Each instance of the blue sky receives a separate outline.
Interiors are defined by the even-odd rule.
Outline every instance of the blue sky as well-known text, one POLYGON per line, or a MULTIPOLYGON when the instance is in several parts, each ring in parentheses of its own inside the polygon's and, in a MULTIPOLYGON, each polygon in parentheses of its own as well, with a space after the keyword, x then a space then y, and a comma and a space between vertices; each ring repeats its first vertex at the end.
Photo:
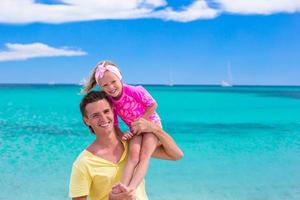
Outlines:
POLYGON ((255 0, 247 2, 240 0, 190 1, 176 1, 150 0, 138 1, 132 0, 124 1, 110 0, 112 1, 74 0, 37 1, 29 0, 1 0, 0 7, 0 83, 77 83, 83 78, 88 76, 96 63, 101 60, 113 60, 121 69, 126 83, 155 84, 168 84, 171 77, 173 84, 218 84, 227 77, 227 66, 230 62, 234 85, 300 85, 300 2, 296 0, 255 0))

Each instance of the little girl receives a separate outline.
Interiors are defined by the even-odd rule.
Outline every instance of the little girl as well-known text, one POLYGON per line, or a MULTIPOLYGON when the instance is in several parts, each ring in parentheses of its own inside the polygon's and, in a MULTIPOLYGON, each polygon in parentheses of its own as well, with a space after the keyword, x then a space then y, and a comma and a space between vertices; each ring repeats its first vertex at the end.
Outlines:
MULTIPOLYGON (((122 82, 122 77, 120 72, 116 65, 108 61, 104 61, 97 64, 90 78, 83 91, 86 92, 90 91, 97 83, 107 94, 110 97, 115 115, 115 127, 118 127, 117 115, 123 120, 132 132, 131 123, 139 118, 143 118, 155 122, 161 126, 160 118, 156 112, 157 104, 150 94, 141 86, 133 86, 127 85, 122 82)), ((130 133, 124 135, 122 139, 130 139, 129 144, 129 154, 128 161, 125 166, 121 182, 123 184, 131 189, 136 189, 137 187, 142 181, 146 174, 150 159, 151 156, 158 144, 158 140, 154 134, 150 133, 144 133, 141 135, 135 135, 130 133)), ((113 192, 116 193, 120 192, 117 184, 113 189, 113 192)))

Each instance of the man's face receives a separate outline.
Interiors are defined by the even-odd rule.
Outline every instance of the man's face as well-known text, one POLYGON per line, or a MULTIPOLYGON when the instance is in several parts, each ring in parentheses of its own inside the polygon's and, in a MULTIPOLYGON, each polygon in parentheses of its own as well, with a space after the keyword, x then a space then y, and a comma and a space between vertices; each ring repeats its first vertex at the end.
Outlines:
POLYGON ((95 133, 95 134, 99 134, 108 133, 112 132, 114 127, 114 114, 108 101, 104 99, 105 100, 101 100, 91 103, 87 104, 85 109, 86 111, 86 115, 84 118, 85 123, 89 126, 91 126, 95 133))

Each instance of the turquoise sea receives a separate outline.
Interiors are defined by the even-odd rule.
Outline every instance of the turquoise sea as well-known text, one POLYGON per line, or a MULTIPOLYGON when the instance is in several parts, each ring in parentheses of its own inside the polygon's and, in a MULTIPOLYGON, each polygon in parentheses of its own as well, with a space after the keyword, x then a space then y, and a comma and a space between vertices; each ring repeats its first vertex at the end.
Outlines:
MULTIPOLYGON (((230 88, 224 88, 217 86, 145 86, 156 99, 159 105, 158 112, 161 116, 163 125, 166 131, 172 135, 183 150, 185 155, 183 159, 175 162, 152 159, 150 169, 146 178, 146 185, 148 194, 151 200, 300 200, 300 87, 254 87, 238 86, 230 88)), ((71 167, 72 163, 78 154, 93 140, 93 136, 83 124, 81 118, 78 105, 81 98, 79 94, 79 86, 73 85, 0 85, 0 200, 13 200, 19 199, 26 200, 68 200, 68 186, 71 167)))

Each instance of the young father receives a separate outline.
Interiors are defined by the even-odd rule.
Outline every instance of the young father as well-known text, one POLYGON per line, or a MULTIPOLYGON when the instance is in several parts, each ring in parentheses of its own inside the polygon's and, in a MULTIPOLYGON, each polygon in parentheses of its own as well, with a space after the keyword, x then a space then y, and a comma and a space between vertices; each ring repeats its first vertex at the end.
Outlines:
MULTIPOLYGON (((70 183, 69 195, 74 200, 86 200, 88 196, 92 200, 148 200, 143 181, 136 190, 130 190, 125 186, 121 185, 122 193, 114 194, 110 191, 115 184, 119 183, 123 169, 128 157, 128 146, 127 142, 121 140, 119 136, 122 134, 119 129, 114 127, 114 114, 108 99, 105 93, 101 91, 91 91, 83 98, 80 104, 80 109, 85 123, 96 137, 95 141, 82 152, 77 158, 73 165, 70 183)), ((152 156, 158 158, 168 160, 178 160, 184 155, 172 138, 157 125, 142 118, 135 121, 132 126, 133 132, 140 134, 144 132, 152 132, 160 140, 161 144, 155 151, 152 156)))

